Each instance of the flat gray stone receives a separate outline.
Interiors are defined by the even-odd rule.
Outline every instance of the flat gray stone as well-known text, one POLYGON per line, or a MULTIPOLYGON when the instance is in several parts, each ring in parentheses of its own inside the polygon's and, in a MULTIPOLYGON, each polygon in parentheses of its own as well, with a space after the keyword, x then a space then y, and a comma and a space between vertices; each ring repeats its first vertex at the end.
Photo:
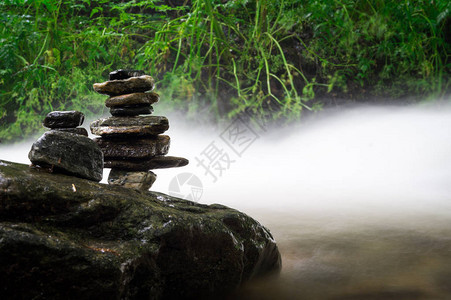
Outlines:
POLYGON ((129 160, 116 160, 106 159, 104 163, 105 168, 116 168, 125 170, 138 171, 143 171, 155 169, 180 167, 185 166, 190 162, 186 158, 169 156, 157 156, 147 160, 135 160, 137 161, 129 160))
POLYGON ((140 70, 134 70, 122 69, 118 69, 120 70, 116 70, 109 73, 109 80, 117 80, 126 79, 132 77, 138 77, 144 75, 144 71, 140 70))
POLYGON ((127 79, 119 80, 112 80, 101 83, 95 83, 93 86, 94 90, 99 93, 104 94, 111 96, 115 96, 120 95, 133 93, 151 91, 154 87, 154 79, 150 76, 144 75, 139 77, 132 77, 127 79))
POLYGON ((167 155, 170 145, 170 137, 166 135, 159 135, 146 138, 132 139, 113 139, 95 138, 94 140, 99 146, 103 152, 105 159, 126 159, 130 158, 135 159, 144 159, 153 157, 159 155, 167 155))
POLYGON ((150 93, 134 93, 116 96, 108 98, 105 102, 105 106, 110 108, 112 107, 129 105, 144 104, 151 104, 155 103, 159 101, 159 96, 158 94, 153 92, 148 92, 150 93))
POLYGON ((103 173, 103 153, 97 144, 92 140, 85 136, 56 130, 52 130, 45 133, 33 144, 28 156, 31 162, 35 165, 49 168, 54 171, 61 171, 76 176, 96 181, 101 181, 103 173))
POLYGON ((91 132, 96 135, 99 135, 103 137, 132 136, 140 136, 157 135, 162 133, 169 129, 168 118, 161 116, 146 116, 124 117, 114 117, 93 121, 90 125, 91 132))
POLYGON ((54 128, 50 130, 53 130, 62 131, 71 133, 76 134, 82 135, 87 137, 88 135, 88 133, 86 129, 82 127, 78 127, 76 128, 54 128))
POLYGON ((74 128, 83 124, 84 118, 84 114, 79 111, 54 111, 47 114, 43 122, 43 125, 48 128, 74 128))
POLYGON ((151 171, 129 171, 117 169, 113 168, 110 172, 108 179, 108 183, 111 185, 116 185, 121 186, 127 188, 131 188, 141 190, 149 190, 157 178, 157 175, 151 171))
POLYGON ((117 107, 113 107, 109 110, 111 115, 120 117, 125 116, 130 116, 145 115, 152 114, 153 112, 153 107, 148 104, 144 105, 130 106, 117 107))

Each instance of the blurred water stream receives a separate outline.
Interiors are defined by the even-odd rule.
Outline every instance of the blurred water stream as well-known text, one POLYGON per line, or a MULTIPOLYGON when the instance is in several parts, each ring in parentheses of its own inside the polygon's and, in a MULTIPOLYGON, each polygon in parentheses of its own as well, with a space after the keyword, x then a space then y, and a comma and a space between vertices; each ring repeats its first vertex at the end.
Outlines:
MULTIPOLYGON (((220 203, 245 212, 269 228, 279 245, 283 261, 283 268, 279 277, 256 280, 245 286, 235 297, 248 299, 451 299, 451 107, 356 107, 321 113, 296 126, 250 130, 240 125, 247 137, 238 139, 229 132, 236 124, 227 124, 221 129, 188 124, 179 116, 169 114, 171 143, 170 155, 188 157, 191 165, 179 169, 155 170, 159 178, 151 190, 191 197, 202 203, 220 203), (216 161, 207 161, 213 150, 220 151, 216 161)), ((0 159, 28 163, 27 155, 33 140, 18 144, 0 146, 0 159)))

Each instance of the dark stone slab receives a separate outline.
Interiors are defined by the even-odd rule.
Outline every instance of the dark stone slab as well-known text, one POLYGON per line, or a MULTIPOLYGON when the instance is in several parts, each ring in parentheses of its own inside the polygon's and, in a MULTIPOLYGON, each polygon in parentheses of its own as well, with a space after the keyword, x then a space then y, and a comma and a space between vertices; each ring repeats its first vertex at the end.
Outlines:
POLYGON ((101 181, 103 173, 103 153, 97 144, 90 138, 80 135, 56 130, 52 130, 45 133, 33 144, 28 156, 31 162, 35 165, 45 167, 49 167, 54 171, 62 171, 80 177, 96 181, 101 181))
POLYGON ((109 80, 116 80, 127 79, 131 77, 138 77, 146 74, 141 70, 134 70, 122 69, 118 69, 120 70, 116 70, 109 73, 109 80))
POLYGON ((181 157, 165 156, 157 156, 147 160, 116 160, 106 159, 104 163, 104 168, 114 168, 133 171, 143 171, 155 169, 180 167, 185 166, 190 162, 186 159, 181 157))
POLYGON ((84 118, 84 114, 78 111, 55 111, 48 113, 44 120, 43 125, 48 128, 74 128, 83 124, 84 118))
POLYGON ((91 133, 105 137, 132 136, 140 136, 157 135, 162 133, 169 129, 168 118, 161 116, 137 116, 133 117, 112 117, 105 119, 101 119, 94 121, 90 124, 91 133))
POLYGON ((157 175, 151 171, 129 171, 117 169, 113 168, 109 173, 108 182, 111 185, 116 185, 121 186, 127 188, 132 188, 140 190, 145 190, 145 191, 149 190, 157 178, 157 175))
POLYGON ((104 94, 111 96, 115 96, 133 93, 138 93, 142 92, 151 91, 154 87, 154 79, 150 76, 144 75, 139 77, 132 77, 127 79, 119 80, 114 80, 108 81, 101 83, 95 83, 93 86, 94 90, 99 93, 104 94))
POLYGON ((127 106, 119 107, 112 107, 110 110, 111 115, 120 117, 125 116, 130 116, 145 115, 153 113, 153 107, 148 104, 144 104, 146 105, 127 106))
POLYGON ((160 193, 128 189, 118 186, 102 184, 76 177, 46 173, 25 165, 0 160, 0 283, 2 299, 223 299, 248 280, 281 270, 281 259, 276 243, 268 230, 248 215, 221 205, 204 205, 176 198, 160 193))
POLYGON ((151 104, 155 103, 159 101, 159 96, 158 94, 153 92, 148 92, 150 93, 134 93, 116 96, 108 98, 105 102, 105 106, 110 107, 111 107, 140 104, 151 104))
POLYGON ((88 136, 88 133, 86 129, 82 127, 79 127, 75 128, 55 128, 51 130, 54 130, 66 132, 73 133, 73 134, 77 134, 85 136, 88 136))
POLYGON ((95 138, 94 140, 100 147, 104 154, 104 159, 141 159, 150 158, 159 155, 167 155, 170 145, 170 137, 166 135, 159 135, 157 136, 152 136, 147 138, 131 139, 113 139, 95 138))

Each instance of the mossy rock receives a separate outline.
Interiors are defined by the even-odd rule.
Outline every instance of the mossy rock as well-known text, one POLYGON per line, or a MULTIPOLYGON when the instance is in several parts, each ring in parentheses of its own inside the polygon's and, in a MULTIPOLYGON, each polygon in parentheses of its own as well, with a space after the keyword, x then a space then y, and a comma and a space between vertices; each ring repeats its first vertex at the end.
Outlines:
POLYGON ((221 205, 203 205, 154 192, 141 191, 102 184, 71 176, 50 173, 24 165, 0 160, 0 293, 4 298, 37 299, 54 299, 58 298, 81 299, 133 299, 216 298, 226 296, 247 280, 280 270, 281 264, 280 254, 269 231, 247 215, 221 205))

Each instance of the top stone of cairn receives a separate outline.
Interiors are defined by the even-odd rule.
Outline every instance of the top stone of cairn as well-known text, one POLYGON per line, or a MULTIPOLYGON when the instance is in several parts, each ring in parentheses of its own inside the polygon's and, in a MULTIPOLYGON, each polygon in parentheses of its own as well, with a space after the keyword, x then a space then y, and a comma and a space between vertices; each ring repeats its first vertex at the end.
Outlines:
POLYGON ((79 126, 83 124, 84 118, 84 114, 79 111, 54 111, 47 114, 43 122, 43 125, 48 128, 74 128, 79 126))
POLYGON ((154 87, 154 80, 151 76, 147 75, 143 75, 138 77, 132 77, 125 79, 111 80, 101 83, 95 83, 93 86, 94 90, 99 93, 104 94, 111 96, 115 96, 133 93, 138 93, 142 92, 151 91, 154 87))
POLYGON ((134 70, 118 69, 120 70, 116 70, 109 73, 109 80, 118 80, 127 79, 131 77, 137 77, 145 75, 144 71, 140 70, 134 70))

